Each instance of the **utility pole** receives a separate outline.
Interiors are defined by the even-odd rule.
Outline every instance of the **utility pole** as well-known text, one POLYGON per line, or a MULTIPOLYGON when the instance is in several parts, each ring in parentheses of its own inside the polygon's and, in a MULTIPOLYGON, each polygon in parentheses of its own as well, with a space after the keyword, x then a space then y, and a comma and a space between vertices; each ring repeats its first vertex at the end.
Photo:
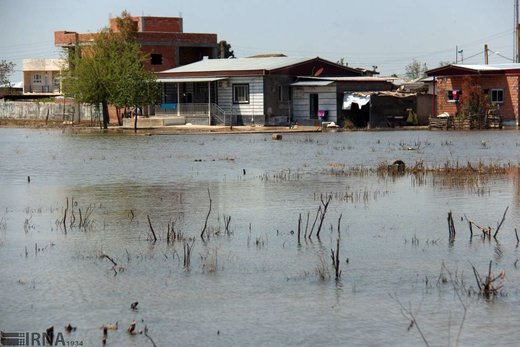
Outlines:
POLYGON ((520 24, 517 24, 516 27, 516 63, 520 63, 520 24))
POLYGON ((515 0, 515 9, 514 13, 515 17, 515 27, 514 25, 515 32, 515 36, 513 39, 513 53, 515 54, 514 59, 515 63, 520 63, 520 30, 519 15, 519 11, 518 0, 515 0))
POLYGON ((486 43, 484 46, 484 59, 485 65, 488 65, 489 63, 489 51, 488 46, 486 43))
POLYGON ((457 45, 456 47, 456 59, 455 63, 458 64, 459 60, 459 53, 461 57, 461 62, 463 65, 463 49, 459 50, 457 45))

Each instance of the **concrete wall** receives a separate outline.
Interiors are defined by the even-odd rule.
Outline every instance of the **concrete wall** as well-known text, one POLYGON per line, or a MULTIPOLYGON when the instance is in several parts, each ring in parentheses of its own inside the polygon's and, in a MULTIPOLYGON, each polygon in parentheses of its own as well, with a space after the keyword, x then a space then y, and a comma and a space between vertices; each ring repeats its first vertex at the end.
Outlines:
POLYGON ((64 115, 64 107, 63 103, 36 102, 0 101, 0 119, 35 120, 53 120, 60 121, 64 120, 75 121, 79 119, 83 121, 89 121, 95 116, 94 107, 84 104, 80 105, 78 114, 78 104, 65 104, 65 118, 64 115))

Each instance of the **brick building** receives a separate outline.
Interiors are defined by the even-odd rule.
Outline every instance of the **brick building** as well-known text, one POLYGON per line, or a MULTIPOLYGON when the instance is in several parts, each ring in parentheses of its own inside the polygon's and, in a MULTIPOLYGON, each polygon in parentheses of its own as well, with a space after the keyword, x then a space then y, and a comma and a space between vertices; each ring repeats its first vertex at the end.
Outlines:
MULTIPOLYGON (((147 17, 131 17, 137 29, 137 38, 142 47, 143 52, 149 55, 149 59, 146 65, 148 69, 155 72, 162 71, 201 60, 205 57, 213 58, 217 58, 218 53, 217 34, 211 33, 183 33, 183 19, 178 17, 147 17)), ((71 31, 55 31, 54 36, 55 46, 67 48, 72 48, 77 44, 87 44, 94 41, 95 34, 91 33, 79 33, 71 31)), ((116 18, 111 18, 109 25, 112 30, 118 31, 116 18)))
POLYGON ((514 126, 519 124, 520 76, 520 64, 470 65, 452 64, 427 71, 427 75, 434 77, 434 85, 436 90, 437 100, 432 106, 432 111, 434 115, 446 112, 453 116, 462 111, 460 103, 467 88, 472 88, 476 86, 486 94, 490 103, 499 108, 500 113, 503 125, 510 125, 514 126))

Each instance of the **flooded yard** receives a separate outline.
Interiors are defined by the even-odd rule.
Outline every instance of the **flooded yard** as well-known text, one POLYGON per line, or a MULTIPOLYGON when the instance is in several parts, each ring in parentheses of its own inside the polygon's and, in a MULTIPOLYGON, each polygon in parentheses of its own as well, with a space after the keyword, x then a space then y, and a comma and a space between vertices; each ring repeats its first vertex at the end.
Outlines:
POLYGON ((73 134, 60 130, 0 129, 0 330, 12 332, 44 332, 50 325, 68 341, 81 341, 86 346, 102 345, 103 325, 118 322, 118 329, 107 331, 107 346, 153 346, 153 342, 144 334, 131 335, 126 331, 132 320, 159 346, 336 346, 343 345, 388 346, 517 345, 520 338, 520 253, 515 230, 520 224, 519 160, 520 138, 517 131, 455 132, 371 132, 284 134, 282 141, 273 141, 270 134, 136 136, 107 134, 73 134), (419 163, 428 168, 487 165, 504 169, 500 173, 479 175, 475 169, 471 179, 462 181, 433 173, 388 175, 377 170, 401 159, 409 168, 419 163), (483 239, 479 228, 500 229, 495 238, 483 239), (456 236, 450 241, 447 216, 451 210, 456 236), (491 261, 492 293, 483 295, 491 261), (338 254, 339 279, 332 264, 331 251, 338 254), (69 333, 64 328, 69 322, 78 329, 69 333), (473 221, 471 237, 468 221, 473 221))

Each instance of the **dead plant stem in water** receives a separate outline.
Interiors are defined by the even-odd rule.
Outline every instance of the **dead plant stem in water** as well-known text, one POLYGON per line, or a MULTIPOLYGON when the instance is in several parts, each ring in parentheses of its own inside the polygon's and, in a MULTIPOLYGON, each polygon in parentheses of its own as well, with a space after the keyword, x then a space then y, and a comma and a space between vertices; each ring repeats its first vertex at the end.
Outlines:
POLYGON ((204 234, 207 228, 207 225, 209 217, 211 212, 212 202, 211 196, 209 188, 208 189, 209 205, 209 207, 208 212, 206 217, 204 226, 202 231, 200 235, 201 239, 205 240, 204 239, 204 234))

